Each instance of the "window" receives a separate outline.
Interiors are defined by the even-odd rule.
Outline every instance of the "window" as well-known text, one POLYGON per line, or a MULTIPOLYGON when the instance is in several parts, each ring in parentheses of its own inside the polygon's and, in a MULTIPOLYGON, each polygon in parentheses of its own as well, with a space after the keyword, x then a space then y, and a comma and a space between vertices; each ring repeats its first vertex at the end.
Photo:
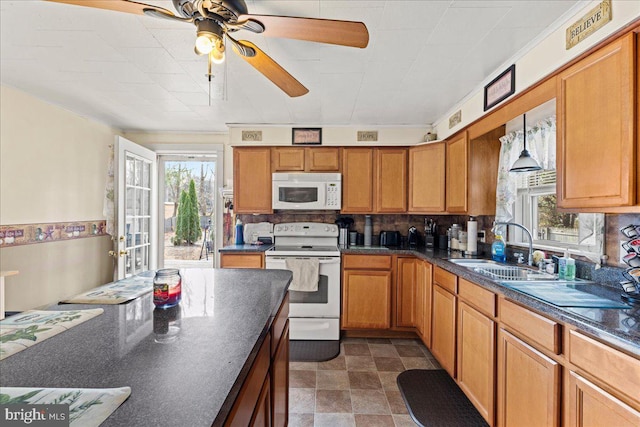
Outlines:
MULTIPOLYGON (((545 249, 554 249, 561 252, 566 248, 575 250, 587 256, 591 255, 597 259, 602 253, 602 244, 604 237, 604 215, 591 213, 569 213, 557 211, 556 199, 555 170, 546 170, 517 177, 517 196, 514 208, 514 221, 522 224, 530 230, 533 238, 535 247, 545 249)), ((528 245, 528 240, 521 231, 508 230, 510 243, 528 245)))

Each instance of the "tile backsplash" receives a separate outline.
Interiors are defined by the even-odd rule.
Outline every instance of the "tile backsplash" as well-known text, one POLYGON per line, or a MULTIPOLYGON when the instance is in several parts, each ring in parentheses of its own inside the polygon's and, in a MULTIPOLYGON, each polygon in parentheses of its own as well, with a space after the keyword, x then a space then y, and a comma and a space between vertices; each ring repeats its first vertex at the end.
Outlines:
MULTIPOLYGON (((381 231, 399 231, 402 236, 406 236, 410 226, 415 226, 424 236, 424 224, 425 218, 430 218, 437 222, 437 234, 446 234, 446 230, 454 223, 460 224, 465 229, 469 215, 430 215, 386 214, 384 215, 372 215, 374 243, 376 243, 377 237, 381 231)), ((356 214, 352 215, 320 212, 316 213, 304 213, 293 211, 284 211, 276 214, 258 215, 242 214, 237 216, 245 223, 252 223, 265 221, 274 223, 295 222, 319 222, 334 223, 338 217, 353 217, 354 223, 350 230, 364 233, 365 215, 356 214)), ((605 265, 615 268, 622 268, 626 266, 619 263, 619 242, 622 238, 619 229, 627 224, 640 224, 640 214, 606 214, 605 219, 605 253, 609 256, 605 265)), ((493 235, 490 231, 494 220, 494 216, 477 216, 478 230, 486 230, 486 241, 489 245, 493 240, 493 235)))

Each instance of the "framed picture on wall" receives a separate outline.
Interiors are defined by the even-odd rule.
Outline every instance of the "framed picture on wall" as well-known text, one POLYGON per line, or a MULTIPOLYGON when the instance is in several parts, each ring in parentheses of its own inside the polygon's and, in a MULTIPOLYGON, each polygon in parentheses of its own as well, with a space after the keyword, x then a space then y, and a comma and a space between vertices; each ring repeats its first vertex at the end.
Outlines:
POLYGON ((322 128, 292 128, 292 145, 321 145, 322 141, 322 128))
POLYGON ((515 93, 515 63, 484 87, 484 111, 486 111, 510 96, 515 93))

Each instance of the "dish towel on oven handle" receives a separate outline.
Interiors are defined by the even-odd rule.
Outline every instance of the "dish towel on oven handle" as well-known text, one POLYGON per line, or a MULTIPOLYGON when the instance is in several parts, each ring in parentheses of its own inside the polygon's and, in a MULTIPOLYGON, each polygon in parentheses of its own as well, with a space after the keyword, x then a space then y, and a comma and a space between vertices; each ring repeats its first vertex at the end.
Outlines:
POLYGON ((293 278, 289 288, 290 291, 315 292, 318 290, 319 273, 319 260, 315 258, 304 259, 288 258, 285 261, 286 269, 291 270, 293 274, 293 278))

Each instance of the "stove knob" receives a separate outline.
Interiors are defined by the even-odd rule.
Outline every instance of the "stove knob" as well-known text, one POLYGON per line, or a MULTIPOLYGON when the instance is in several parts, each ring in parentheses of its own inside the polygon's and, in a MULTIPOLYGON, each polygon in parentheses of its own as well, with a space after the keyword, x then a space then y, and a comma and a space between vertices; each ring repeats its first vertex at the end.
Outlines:
POLYGON ((325 226, 325 230, 326 232, 330 231, 330 227, 329 226, 325 226))
POLYGON ((284 226, 283 225, 282 230, 286 232, 287 230, 288 232, 288 226, 284 226))

